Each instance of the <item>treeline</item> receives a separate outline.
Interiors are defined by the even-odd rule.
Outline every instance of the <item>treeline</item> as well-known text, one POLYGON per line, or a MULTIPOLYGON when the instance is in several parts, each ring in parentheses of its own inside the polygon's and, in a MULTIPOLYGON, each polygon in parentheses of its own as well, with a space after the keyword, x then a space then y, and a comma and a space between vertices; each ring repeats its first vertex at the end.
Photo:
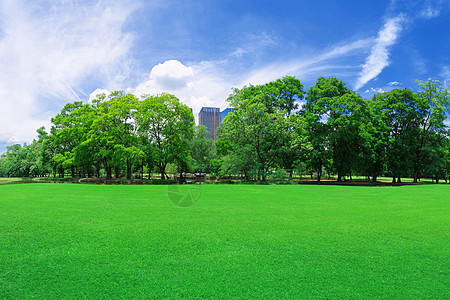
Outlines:
POLYGON ((115 92, 108 96, 100 95, 91 104, 80 102, 69 103, 53 119, 49 133, 43 127, 37 130, 39 137, 29 145, 12 145, 0 158, 0 175, 12 177, 51 176, 126 178, 144 178, 145 174, 158 173, 164 180, 168 173, 205 172, 218 177, 239 176, 246 180, 266 181, 269 176, 292 177, 294 173, 314 177, 320 181, 324 175, 336 175, 338 182, 354 176, 363 176, 375 181, 382 175, 393 177, 393 182, 400 182, 403 177, 412 177, 416 183, 420 178, 450 179, 450 132, 444 123, 450 104, 450 92, 437 81, 418 82, 420 90, 396 89, 375 95, 372 99, 364 99, 335 78, 320 78, 306 93, 299 79, 289 76, 266 84, 235 89, 226 101, 236 109, 225 118, 219 128, 219 139, 215 141, 205 138, 207 133, 205 126, 195 126, 191 110, 174 96, 167 94, 137 98, 133 95, 115 92))

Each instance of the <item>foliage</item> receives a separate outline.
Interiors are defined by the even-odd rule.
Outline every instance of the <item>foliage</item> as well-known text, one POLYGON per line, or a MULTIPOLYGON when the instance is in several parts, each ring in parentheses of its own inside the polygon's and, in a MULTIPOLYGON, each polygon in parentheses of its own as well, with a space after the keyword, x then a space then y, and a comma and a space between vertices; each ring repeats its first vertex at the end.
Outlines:
POLYGON ((144 178, 145 174, 159 173, 162 179, 167 178, 168 166, 181 177, 187 172, 200 172, 223 177, 236 176, 248 181, 266 181, 269 174, 289 174, 289 181, 294 177, 294 172, 322 180, 324 175, 336 176, 338 181, 350 179, 354 176, 362 176, 375 182, 380 175, 392 176, 394 182, 401 182, 403 177, 411 177, 415 183, 424 177, 432 177, 436 183, 442 178, 450 183, 449 164, 449 132, 445 122, 450 108, 450 91, 438 81, 418 81, 419 91, 415 92, 409 89, 396 89, 373 96, 370 100, 364 99, 335 77, 321 78, 305 93, 302 83, 294 77, 288 76, 264 84, 246 86, 232 91, 227 100, 234 111, 229 113, 218 129, 220 139, 216 141, 206 138, 207 130, 202 126, 194 126, 194 118, 190 109, 172 94, 137 97, 117 90, 108 96, 101 94, 89 104, 79 101, 66 104, 60 112, 52 118, 52 125, 48 133, 43 126, 37 130, 38 138, 28 145, 12 145, 0 157, 0 176, 54 176, 123 178, 144 178))

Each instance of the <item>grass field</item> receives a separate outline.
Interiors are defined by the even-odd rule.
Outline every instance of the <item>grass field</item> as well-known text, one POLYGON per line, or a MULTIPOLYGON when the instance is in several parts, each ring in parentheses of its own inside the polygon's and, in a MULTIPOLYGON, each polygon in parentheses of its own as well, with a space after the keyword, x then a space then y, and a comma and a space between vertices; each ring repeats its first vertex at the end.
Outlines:
MULTIPOLYGON (((150 297, 259 298, 381 298, 403 299, 422 298, 450 299, 449 257, 450 185, 436 185, 385 187, 223 185, 202 185, 199 201, 190 207, 177 207, 168 199, 168 186, 115 186, 114 185, 49 184, 0 185, 0 296, 7 298, 146 298, 150 297)), ((181 194, 190 192, 191 186, 181 186, 181 194)))

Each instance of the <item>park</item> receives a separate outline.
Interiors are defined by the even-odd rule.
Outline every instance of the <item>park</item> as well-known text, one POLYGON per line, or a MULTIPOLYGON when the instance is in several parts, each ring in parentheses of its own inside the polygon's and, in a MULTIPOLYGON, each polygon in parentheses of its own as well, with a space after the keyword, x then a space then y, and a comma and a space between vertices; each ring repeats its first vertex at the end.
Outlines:
POLYGON ((418 81, 419 90, 395 89, 365 99, 334 77, 320 77, 305 95, 300 80, 287 76, 265 84, 234 89, 227 102, 236 109, 227 115, 218 128, 218 140, 211 139, 205 126, 195 126, 193 112, 174 95, 164 94, 140 97, 118 91, 109 95, 101 94, 89 104, 79 101, 68 104, 54 117, 49 132, 42 126, 37 131, 38 137, 30 144, 8 146, 0 158, 0 295, 7 298, 312 298, 449 298, 448 281, 449 258, 450 140, 446 122, 450 98, 449 89, 436 80, 418 81))
POLYGON ((0 299, 450 299, 450 34, 450 0, 327 1, 225 1, 63 0, 39 1, 0 1, 0 119, 0 299))

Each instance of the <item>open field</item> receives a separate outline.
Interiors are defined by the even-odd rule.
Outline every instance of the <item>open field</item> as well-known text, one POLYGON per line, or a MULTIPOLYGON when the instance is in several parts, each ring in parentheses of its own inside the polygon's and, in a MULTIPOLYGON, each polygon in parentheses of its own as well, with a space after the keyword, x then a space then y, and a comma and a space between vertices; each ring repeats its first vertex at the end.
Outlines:
MULTIPOLYGON (((0 185, 0 296, 8 298, 61 298, 156 297, 311 298, 449 298, 449 264, 450 187, 446 185, 432 185, 389 187, 363 187, 296 185, 283 186, 239 185, 203 185, 196 191, 198 202, 189 207, 177 207, 168 199, 168 186, 133 186, 36 183, 35 184, 0 185)), ((193 186, 180 186, 181 194, 190 192, 193 186)))

